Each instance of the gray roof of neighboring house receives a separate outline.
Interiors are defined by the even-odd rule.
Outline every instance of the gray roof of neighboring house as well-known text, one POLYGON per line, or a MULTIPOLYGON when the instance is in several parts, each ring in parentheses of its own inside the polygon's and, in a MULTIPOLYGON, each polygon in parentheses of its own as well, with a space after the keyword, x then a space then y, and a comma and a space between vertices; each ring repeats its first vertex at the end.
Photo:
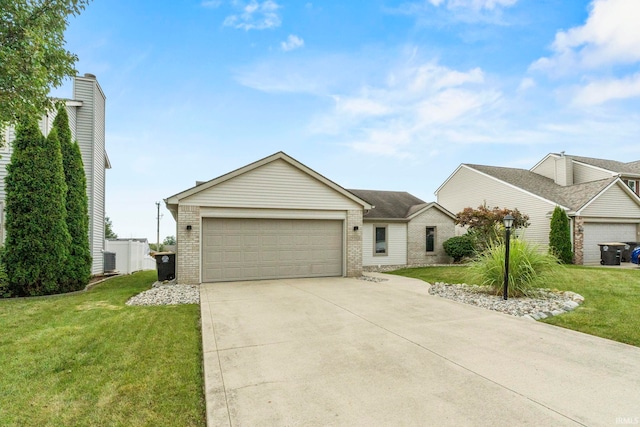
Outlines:
POLYGON ((428 205, 429 204, 407 192, 393 191, 365 190, 348 189, 347 190, 375 207, 364 214, 364 219, 405 219, 414 213, 428 205))
POLYGON ((640 161, 629 162, 627 163, 611 160, 578 156, 568 155, 567 156, 576 161, 614 172, 632 174, 640 174, 640 161))
POLYGON ((531 193, 573 210, 577 210, 583 206, 610 184, 618 178, 616 177, 609 178, 585 183, 566 186, 562 186, 557 184, 551 179, 524 169, 487 166, 483 165, 465 164, 466 166, 486 174, 531 193))

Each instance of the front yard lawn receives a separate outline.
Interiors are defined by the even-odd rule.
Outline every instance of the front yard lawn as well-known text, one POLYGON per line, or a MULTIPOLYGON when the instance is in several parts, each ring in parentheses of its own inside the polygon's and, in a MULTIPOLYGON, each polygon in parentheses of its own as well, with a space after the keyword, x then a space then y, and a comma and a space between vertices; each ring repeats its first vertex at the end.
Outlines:
POLYGON ((162 306, 148 307, 124 305, 129 297, 149 288, 155 279, 155 270, 111 279, 84 293, 41 298, 0 300, 0 426, 205 426, 205 410, 203 390, 201 337, 198 305, 162 306))
MULTIPOLYGON (((640 269, 623 269, 574 266, 560 266, 554 276, 544 287, 552 289, 573 291, 583 296, 586 300, 581 306, 571 312, 543 320, 543 322, 640 347, 640 269)), ((449 267, 428 267, 397 270, 393 274, 416 278, 429 282, 443 282, 453 284, 466 282, 466 269, 463 265, 449 267)))

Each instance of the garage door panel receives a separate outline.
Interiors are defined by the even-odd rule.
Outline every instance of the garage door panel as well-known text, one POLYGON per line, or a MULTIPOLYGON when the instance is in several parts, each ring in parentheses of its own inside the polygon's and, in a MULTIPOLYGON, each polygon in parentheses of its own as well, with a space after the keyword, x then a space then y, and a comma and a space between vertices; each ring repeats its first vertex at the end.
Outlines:
POLYGON ((623 224, 601 223, 584 223, 584 264, 590 264, 599 263, 601 258, 599 243, 616 242, 632 242, 637 240, 636 233, 636 224, 623 224))
POLYGON ((338 220, 305 220, 205 218, 203 222, 202 262, 203 281, 221 281, 300 277, 341 276, 343 260, 343 222, 338 220))

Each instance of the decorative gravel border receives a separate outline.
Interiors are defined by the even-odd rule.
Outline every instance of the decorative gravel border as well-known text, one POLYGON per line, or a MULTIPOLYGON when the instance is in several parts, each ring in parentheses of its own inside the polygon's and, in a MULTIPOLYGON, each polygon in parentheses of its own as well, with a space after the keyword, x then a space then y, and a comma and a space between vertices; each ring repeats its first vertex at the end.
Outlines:
POLYGON ((483 308, 533 320, 538 320, 562 314, 574 310, 585 300, 581 295, 568 291, 554 291, 547 289, 538 289, 532 297, 526 297, 510 298, 506 301, 500 296, 489 294, 489 287, 463 284, 447 284, 440 281, 430 285, 429 294, 476 306, 483 308))
POLYGON ((127 301, 126 305, 148 306, 161 305, 196 304, 200 304, 199 291, 199 285, 187 285, 177 284, 175 280, 165 282, 155 282, 150 289, 134 296, 127 301))

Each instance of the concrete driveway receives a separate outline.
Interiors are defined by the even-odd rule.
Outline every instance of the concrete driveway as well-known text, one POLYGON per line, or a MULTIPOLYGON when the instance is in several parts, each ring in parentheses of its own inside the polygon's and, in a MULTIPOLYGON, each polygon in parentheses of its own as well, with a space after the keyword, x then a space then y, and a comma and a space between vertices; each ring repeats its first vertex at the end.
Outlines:
POLYGON ((500 426, 534 425, 539 426, 640 424, 640 348, 462 304, 428 295, 428 285, 420 281, 388 275, 376 275, 390 280, 380 283, 344 278, 307 279, 205 284, 200 287, 208 426, 372 426, 483 425, 500 426))

